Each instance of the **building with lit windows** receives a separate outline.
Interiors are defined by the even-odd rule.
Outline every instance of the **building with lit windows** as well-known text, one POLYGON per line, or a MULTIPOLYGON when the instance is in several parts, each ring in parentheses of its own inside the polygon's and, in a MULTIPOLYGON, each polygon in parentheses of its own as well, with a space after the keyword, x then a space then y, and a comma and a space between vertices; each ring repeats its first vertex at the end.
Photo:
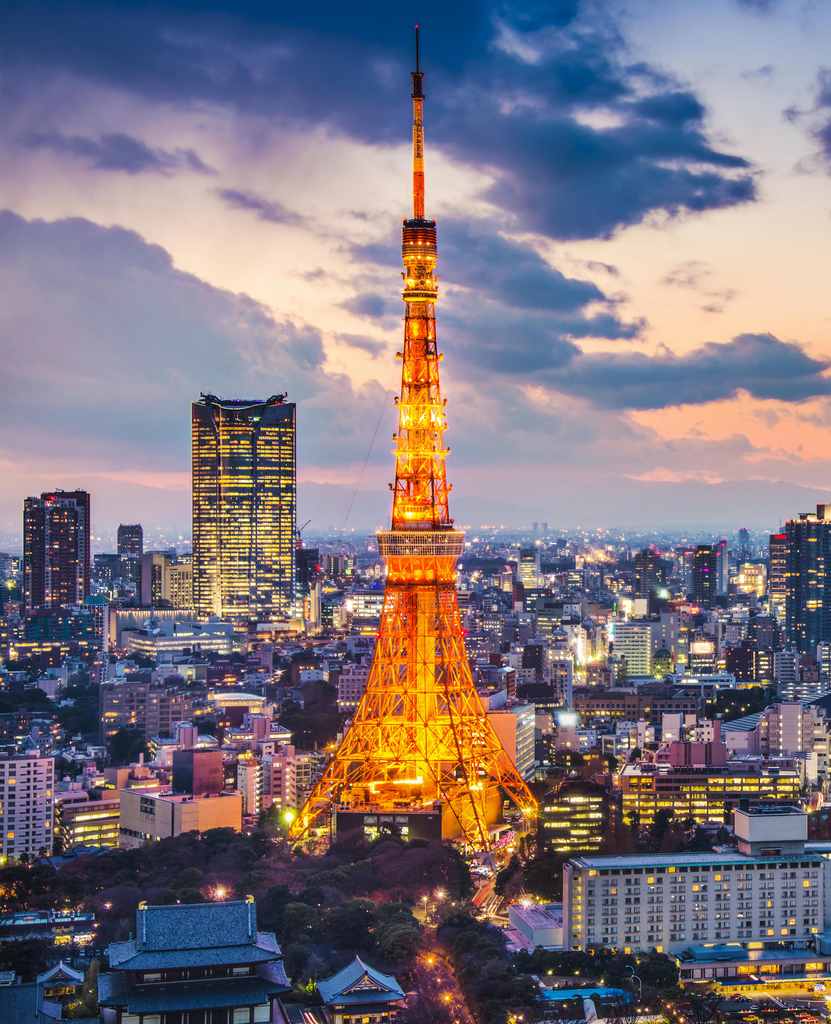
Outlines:
POLYGON ((147 737, 172 736, 178 722, 191 722, 193 715, 193 697, 183 678, 175 676, 159 681, 151 680, 149 672, 135 674, 127 678, 105 681, 100 685, 99 696, 102 738, 104 742, 122 728, 132 728, 140 731, 147 737))
POLYGON ((27 611, 38 608, 82 603, 90 593, 91 579, 90 516, 90 497, 88 492, 58 490, 25 499, 23 521, 24 546, 23 579, 24 603, 27 611))
POLYGON ((540 801, 539 835, 542 846, 549 851, 570 856, 580 853, 596 853, 601 850, 609 825, 609 797, 603 787, 583 779, 575 778, 565 780, 540 801))
POLYGON ((739 849, 727 852, 576 857, 564 867, 564 945, 572 950, 600 946, 634 953, 651 950, 678 955, 683 980, 727 980, 755 976, 754 984, 760 984, 759 975, 787 973, 789 963, 798 962, 803 973, 816 961, 824 972, 829 959, 814 952, 824 927, 824 897, 828 882, 826 860, 818 853, 806 851, 807 816, 795 807, 759 805, 735 811, 734 824, 739 849))
POLYGON ((784 532, 769 535, 768 577, 767 581, 770 612, 775 618, 781 627, 786 624, 786 613, 788 582, 788 534, 784 532))
POLYGON ((816 513, 804 513, 786 524, 787 554, 786 632, 788 641, 803 654, 814 654, 817 644, 825 640, 831 640, 831 505, 817 505, 816 513))
POLYGON ((75 783, 74 788, 58 793, 55 803, 55 847, 58 852, 65 853, 79 847, 101 847, 118 848, 119 834, 120 804, 119 795, 110 791, 104 791, 99 798, 75 783))
POLYGON ((295 601, 296 453, 295 404, 285 402, 282 394, 263 401, 228 400, 205 394, 192 407, 193 597, 197 615, 202 618, 213 616, 237 623, 255 620, 264 622, 283 620, 291 615, 295 601))
POLYGON ((767 571, 764 563, 744 562, 739 564, 735 582, 737 591, 743 594, 754 595, 760 599, 764 597, 767 587, 767 571))
POLYGON ((3 859, 18 859, 25 854, 30 858, 51 854, 53 845, 54 813, 54 758, 34 755, 0 755, 0 853, 3 859))
POLYGON ((801 779, 798 767, 773 766, 760 759, 729 762, 721 766, 638 763, 626 765, 618 778, 622 797, 623 820, 627 824, 638 823, 639 827, 646 828, 652 824, 659 811, 670 811, 675 821, 702 824, 709 822, 729 822, 731 811, 743 800, 797 802, 800 796, 801 779))
POLYGON ((518 578, 526 589, 538 588, 541 584, 541 567, 540 548, 536 545, 529 547, 520 548, 518 566, 518 578))
POLYGON ((238 832, 242 829, 242 795, 238 792, 198 795, 171 793, 156 793, 125 789, 119 791, 120 813, 119 847, 132 850, 148 842, 174 837, 190 832, 202 833, 219 828, 230 828, 238 832))
POLYGON ((608 628, 613 647, 613 654, 624 661, 627 677, 652 675, 652 656, 653 634, 651 626, 648 622, 612 622, 608 628))
POLYGON ((719 592, 719 560, 717 551, 710 545, 698 545, 695 549, 692 562, 691 587, 690 597, 698 604, 705 608, 712 607, 719 592))
POLYGON ((117 532, 117 553, 120 564, 120 578, 132 580, 136 585, 140 584, 141 570, 141 562, 143 554, 143 528, 141 524, 119 524, 117 532))

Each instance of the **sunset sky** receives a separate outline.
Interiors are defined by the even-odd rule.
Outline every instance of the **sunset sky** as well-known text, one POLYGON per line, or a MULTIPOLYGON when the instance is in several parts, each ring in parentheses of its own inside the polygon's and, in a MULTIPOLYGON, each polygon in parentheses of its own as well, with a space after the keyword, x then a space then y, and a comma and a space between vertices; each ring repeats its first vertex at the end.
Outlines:
POLYGON ((461 524, 642 525, 766 528, 831 496, 831 311, 828 278, 831 213, 831 4, 817 0, 580 0, 331 4, 193 0, 162 3, 25 2, 4 10, 0 126, 0 377, 5 427, 0 434, 0 537, 19 534, 23 496, 59 486, 90 489, 97 531, 124 521, 189 530, 189 402, 203 390, 229 397, 263 397, 285 390, 298 404, 300 513, 314 528, 375 527, 387 518, 401 323, 399 235, 408 200, 409 86, 413 21, 423 23, 427 149, 427 209, 439 227, 439 333, 448 410, 453 511, 461 524))

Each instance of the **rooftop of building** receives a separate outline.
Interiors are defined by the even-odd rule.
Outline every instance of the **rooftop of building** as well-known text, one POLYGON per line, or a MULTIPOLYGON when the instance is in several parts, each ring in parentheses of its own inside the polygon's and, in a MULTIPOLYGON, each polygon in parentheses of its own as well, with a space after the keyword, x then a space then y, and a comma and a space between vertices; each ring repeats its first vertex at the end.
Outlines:
POLYGON ((719 865, 742 865, 750 862, 774 864, 791 860, 811 860, 817 864, 821 864, 822 858, 819 852, 810 852, 806 848, 805 852, 780 853, 768 856, 748 855, 733 851, 702 853, 611 855, 580 855, 571 859, 570 863, 584 869, 609 870, 621 870, 630 869, 651 871, 672 868, 687 868, 699 866, 709 868, 719 865))
POLYGON ((136 936, 126 941, 113 943, 107 949, 110 967, 122 970, 138 970, 231 964, 269 963, 282 959, 282 954, 274 933, 257 931, 255 902, 250 898, 243 901, 214 902, 150 907, 140 904, 136 911, 136 936))
POLYGON ((752 802, 748 806, 736 808, 742 813, 756 817, 790 815, 797 815, 804 816, 806 812, 801 808, 795 805, 771 801, 752 802))
POLYGON ((753 731, 756 727, 764 715, 764 711, 759 712, 726 722, 721 723, 722 731, 726 732, 737 731, 753 731))
POLYGON ((129 792, 143 799, 158 800, 171 803, 183 804, 205 800, 213 800, 230 797, 239 798, 240 794, 236 791, 227 791, 216 793, 202 793, 198 794, 150 791, 141 789, 128 789, 120 792, 129 792))
POLYGON ((750 949, 738 943, 707 945, 693 945, 677 954, 677 958, 685 963, 694 962, 733 962, 748 963, 815 961, 819 958, 815 949, 796 949, 774 948, 750 949))
POLYGON ((558 903, 524 905, 522 902, 510 905, 511 916, 520 920, 530 928, 552 928, 563 927, 563 911, 562 904, 558 903))
POLYGON ((193 404, 232 409, 242 409, 260 406, 276 406, 283 405, 287 396, 285 393, 273 395, 265 399, 224 399, 209 393, 201 393, 199 401, 193 404))
POLYGON ((385 1003, 404 999, 404 993, 395 976, 384 974, 364 962, 357 955, 351 963, 329 978, 318 981, 317 985, 319 993, 325 1004, 362 1005, 368 1003, 385 1003))

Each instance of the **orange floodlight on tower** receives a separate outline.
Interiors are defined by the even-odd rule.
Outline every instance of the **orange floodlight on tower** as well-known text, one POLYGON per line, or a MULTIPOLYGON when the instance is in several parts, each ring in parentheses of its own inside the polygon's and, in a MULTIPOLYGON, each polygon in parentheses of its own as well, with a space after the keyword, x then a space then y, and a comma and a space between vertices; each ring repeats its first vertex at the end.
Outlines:
POLYGON ((465 648, 456 589, 456 564, 463 552, 464 537, 450 518, 445 463, 445 403, 441 395, 435 314, 437 246, 436 222, 425 218, 423 84, 416 27, 416 69, 412 74, 412 173, 413 215, 403 223, 405 325, 395 457, 391 529, 378 533, 379 550, 387 569, 385 595, 376 647, 367 686, 347 732, 291 828, 290 837, 298 841, 314 829, 334 824, 338 831, 389 827, 408 835, 439 835, 487 850, 494 825, 500 820, 505 797, 525 816, 533 816, 537 804, 490 724, 475 688, 465 648))

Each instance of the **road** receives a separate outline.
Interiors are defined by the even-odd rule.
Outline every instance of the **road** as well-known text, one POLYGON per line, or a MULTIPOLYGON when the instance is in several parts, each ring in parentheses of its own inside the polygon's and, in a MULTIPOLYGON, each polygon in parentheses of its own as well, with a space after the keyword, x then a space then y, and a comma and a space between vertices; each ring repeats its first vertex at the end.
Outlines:
POLYGON ((414 973, 416 990, 420 1006, 425 1014, 425 1020, 446 1022, 446 1024, 477 1024, 468 1007, 451 964, 438 948, 431 946, 420 955, 414 973))

